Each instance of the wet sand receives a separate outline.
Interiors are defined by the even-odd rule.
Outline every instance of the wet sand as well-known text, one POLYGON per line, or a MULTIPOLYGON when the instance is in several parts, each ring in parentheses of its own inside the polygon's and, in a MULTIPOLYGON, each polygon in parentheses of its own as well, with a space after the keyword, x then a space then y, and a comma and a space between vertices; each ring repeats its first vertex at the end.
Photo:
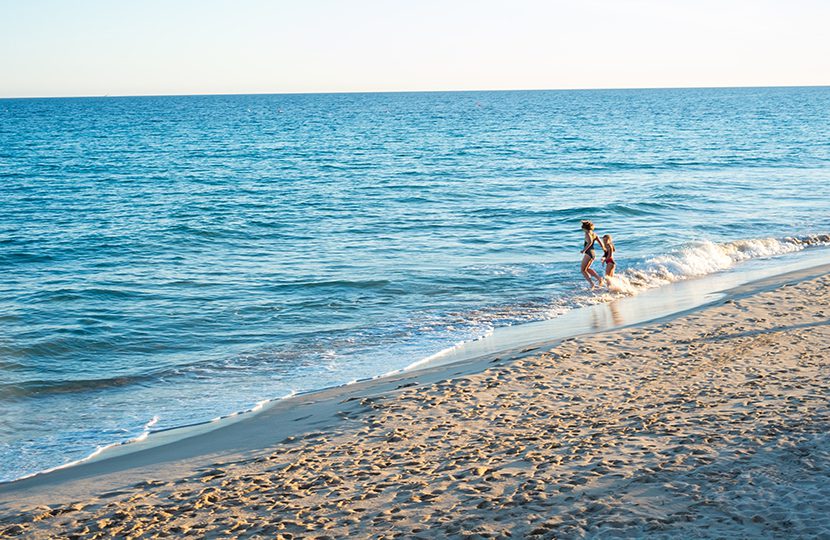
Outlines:
POLYGON ((569 339, 542 350, 490 357, 460 366, 446 366, 315 394, 222 429, 158 448, 67 469, 0 487, 0 536, 104 538, 114 536, 150 538, 156 536, 301 538, 370 537, 569 538, 576 537, 731 538, 830 537, 830 373, 827 349, 830 339, 830 273, 817 278, 783 277, 735 290, 726 301, 675 318, 603 334, 569 339))

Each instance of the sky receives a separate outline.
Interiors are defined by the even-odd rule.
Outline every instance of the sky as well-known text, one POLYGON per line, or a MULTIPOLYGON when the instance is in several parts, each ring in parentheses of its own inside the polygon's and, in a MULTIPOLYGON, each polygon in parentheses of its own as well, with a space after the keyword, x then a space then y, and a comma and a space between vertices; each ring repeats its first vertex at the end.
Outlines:
POLYGON ((546 1, 390 0, 0 0, 0 97, 451 90, 830 85, 830 42, 825 31, 830 12, 829 0, 550 0, 546 1))

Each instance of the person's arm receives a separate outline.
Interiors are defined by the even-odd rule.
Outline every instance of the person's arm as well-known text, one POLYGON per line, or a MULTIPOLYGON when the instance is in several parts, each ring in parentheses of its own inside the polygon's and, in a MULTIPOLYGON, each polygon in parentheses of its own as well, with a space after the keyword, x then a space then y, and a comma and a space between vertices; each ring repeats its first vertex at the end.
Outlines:
POLYGON ((606 248, 601 238, 602 237, 596 236, 596 241, 600 243, 599 244, 601 248, 605 253, 606 249, 606 248))

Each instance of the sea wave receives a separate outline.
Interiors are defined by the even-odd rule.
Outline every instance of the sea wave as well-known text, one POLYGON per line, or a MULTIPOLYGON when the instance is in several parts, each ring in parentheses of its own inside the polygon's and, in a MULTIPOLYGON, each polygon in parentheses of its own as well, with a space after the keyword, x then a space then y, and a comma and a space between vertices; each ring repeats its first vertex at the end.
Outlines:
POLYGON ((87 393, 110 389, 126 387, 157 380, 159 375, 148 373, 150 374, 128 375, 104 378, 89 378, 69 380, 50 380, 36 379, 0 384, 0 399, 21 399, 36 396, 41 396, 59 394, 76 394, 87 393))
POLYGON ((751 259, 773 257, 802 250, 807 246, 830 245, 830 235, 820 234, 797 237, 749 239, 718 243, 707 240, 694 241, 673 252, 648 259, 640 266, 625 270, 610 280, 610 291, 626 294, 635 294, 640 291, 682 280, 702 276, 729 269, 737 264, 751 259))
POLYGON ((608 302, 680 281, 697 278, 728 270, 738 264, 749 260, 775 257, 792 253, 814 246, 830 246, 830 234, 817 234, 797 237, 746 239, 719 243, 706 240, 694 241, 664 255, 650 258, 607 279, 607 286, 593 289, 582 289, 565 296, 552 299, 548 302, 531 302, 506 306, 496 306, 456 315, 459 321, 465 319, 484 329, 482 333, 471 339, 455 342, 450 346, 410 364, 405 369, 392 372, 416 370, 444 360, 448 356, 471 343, 488 337, 501 326, 555 319, 574 309, 608 302))
MULTIPOLYGON (((703 276, 730 269, 739 263, 751 260, 778 256, 803 250, 807 247, 830 245, 830 234, 815 234, 797 237, 745 239, 720 243, 707 240, 692 241, 666 254, 648 258, 620 271, 608 281, 608 286, 593 289, 575 288, 570 292, 550 298, 541 298, 502 305, 493 305, 463 312, 452 313, 451 323, 458 325, 465 323, 490 331, 493 327, 553 319, 572 309, 606 302, 679 281, 703 276)), ((471 271, 482 272, 498 276, 522 276, 533 272, 530 268, 508 265, 481 265, 469 267, 471 271)), ((442 319, 436 324, 447 324, 442 319)))

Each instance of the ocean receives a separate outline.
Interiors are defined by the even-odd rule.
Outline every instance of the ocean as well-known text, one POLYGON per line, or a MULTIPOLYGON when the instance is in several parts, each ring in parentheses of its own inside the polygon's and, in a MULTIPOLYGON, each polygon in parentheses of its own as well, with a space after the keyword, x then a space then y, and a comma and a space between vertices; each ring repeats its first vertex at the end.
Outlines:
POLYGON ((252 408, 261 402, 400 370, 501 328, 557 318, 575 309, 683 281, 829 248, 819 236, 830 232, 830 87, 130 97, 0 100, 0 443, 0 482, 82 459, 103 447, 143 437, 150 432, 201 422, 252 408), (590 291, 579 272, 582 218, 615 237, 620 285, 615 291, 590 291))

